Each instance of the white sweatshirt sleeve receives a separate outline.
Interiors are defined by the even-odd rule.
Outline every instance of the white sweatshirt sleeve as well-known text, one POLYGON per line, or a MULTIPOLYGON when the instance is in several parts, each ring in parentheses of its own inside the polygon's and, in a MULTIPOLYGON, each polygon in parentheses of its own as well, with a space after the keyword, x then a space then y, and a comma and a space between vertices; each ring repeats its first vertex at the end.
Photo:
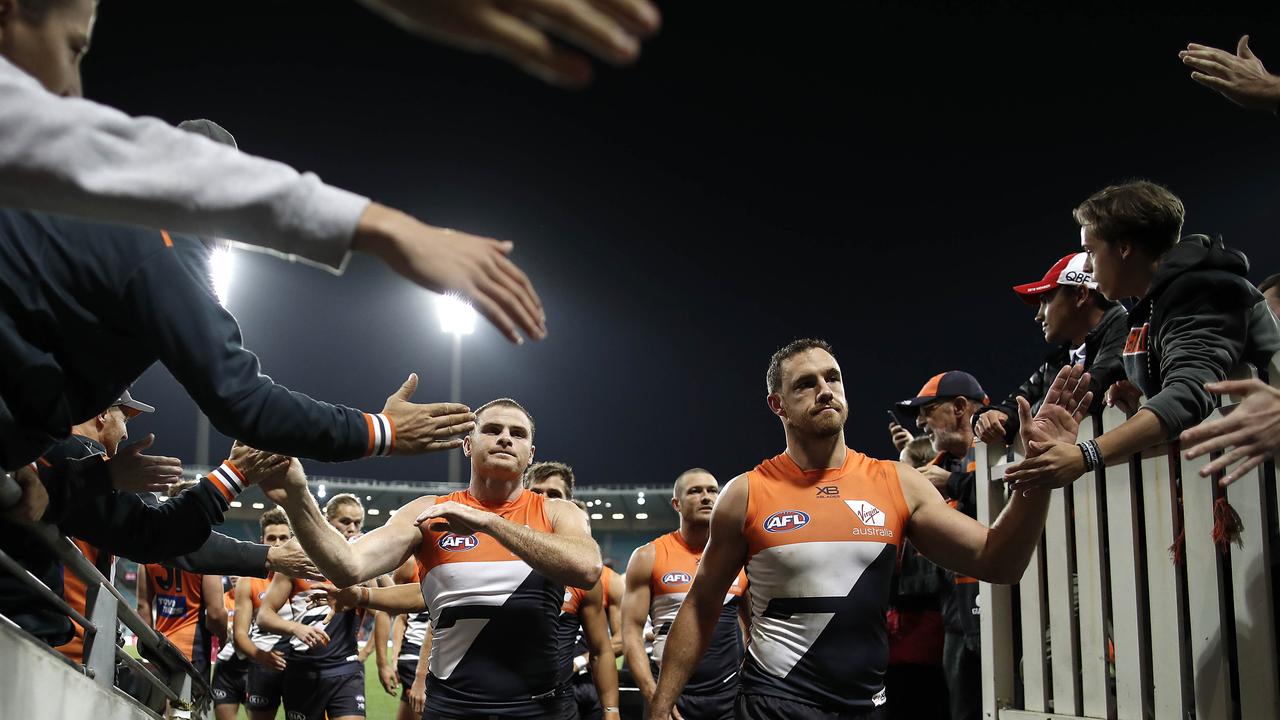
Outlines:
POLYGON ((231 240, 263 248, 340 271, 348 255, 358 220, 369 199, 325 184, 313 173, 301 174, 285 164, 254 157, 151 118, 133 118, 111 108, 82 99, 56 97, 20 69, 0 57, 0 205, 75 215, 102 221, 145 226, 231 240))

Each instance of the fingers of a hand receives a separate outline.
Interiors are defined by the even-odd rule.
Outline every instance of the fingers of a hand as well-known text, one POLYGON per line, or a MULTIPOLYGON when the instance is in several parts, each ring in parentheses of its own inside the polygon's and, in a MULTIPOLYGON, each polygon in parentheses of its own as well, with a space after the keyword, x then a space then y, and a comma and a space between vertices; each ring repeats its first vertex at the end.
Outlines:
POLYGON ((417 388, 418 384, 418 377, 415 372, 410 374, 402 385, 392 396, 392 398, 406 401, 410 400, 417 388))
POLYGON ((440 441, 446 440, 471 433, 475 427, 475 422, 465 422, 456 424, 439 427, 432 433, 432 437, 440 441))
POLYGON ((611 14, 602 12, 585 0, 522 0, 521 4, 530 11, 529 15, 535 23, 601 59, 616 64, 629 64, 639 56, 639 45, 635 37, 624 30, 611 14))
POLYGON ((1269 386, 1256 379, 1250 379, 1246 380, 1231 380, 1208 383, 1204 386, 1206 390, 1212 393, 1220 395, 1229 394, 1234 395, 1247 396, 1256 391, 1265 389, 1269 386))
POLYGON ((1205 49, 1189 49, 1181 52, 1180 56, 1184 63, 1192 66, 1213 68, 1216 74, 1224 74, 1237 64, 1237 59, 1231 54, 1217 49, 1207 48, 1205 49))
POLYGON ((1224 487, 1236 481, 1255 468, 1267 458, 1267 453, 1257 453, 1250 456, 1239 465, 1221 479, 1220 484, 1224 487))
POLYGON ((491 51, 547 82, 568 87, 580 87, 589 83, 592 75, 590 63, 580 54, 558 46, 544 33, 523 20, 504 12, 490 12, 483 17, 482 24, 486 34, 485 41, 491 51))
POLYGON ((514 320, 525 335, 533 339, 538 339, 542 338, 541 318, 530 313, 512 290, 501 279, 485 278, 479 281, 477 285, 480 292, 493 300, 514 320))
POLYGON ((545 323, 546 315, 542 302, 527 275, 505 256, 499 255, 496 261, 496 272, 524 305, 527 312, 537 322, 539 333, 536 339, 540 339, 545 335, 546 327, 545 323))
POLYGON ((501 306, 493 299, 477 291, 470 291, 465 293, 471 300, 475 309, 493 325, 511 342, 521 345, 523 341, 517 332, 513 321, 501 306))
POLYGON ((1031 424, 1032 420, 1029 402, 1024 396, 1018 396, 1017 399, 1019 419, 1022 426, 1027 427, 1031 424))
POLYGON ((1255 57, 1252 52, 1249 46, 1249 36, 1246 34, 1239 39, 1237 46, 1237 55, 1244 59, 1252 59, 1255 57))
POLYGON ((437 431, 443 428, 456 425, 474 424, 475 419, 475 415, 468 411, 464 407, 462 411, 446 415, 436 414, 432 414, 432 424, 437 431))
POLYGON ((660 29, 662 20, 660 13, 656 6, 646 0, 591 0, 602 11, 607 13, 621 24, 629 32, 637 37, 644 38, 650 37, 660 29))
POLYGON ((1092 405, 1093 397, 1093 391, 1088 391, 1080 398, 1078 404, 1071 413, 1073 418, 1078 422, 1082 421, 1085 415, 1087 415, 1092 405))
POLYGON ((1231 466, 1243 459, 1250 456, 1254 453, 1254 446, 1247 446, 1245 447, 1237 447, 1225 453, 1202 468, 1199 473, 1203 477, 1208 477, 1215 474, 1226 471, 1231 466))
POLYGON ((1231 445, 1239 444, 1245 440, 1248 430, 1244 425, 1243 419, 1237 418, 1233 415, 1225 418, 1208 422, 1185 431, 1181 434, 1180 439, 1183 443, 1197 443, 1184 452, 1187 458, 1194 458, 1206 453, 1222 449, 1231 445))

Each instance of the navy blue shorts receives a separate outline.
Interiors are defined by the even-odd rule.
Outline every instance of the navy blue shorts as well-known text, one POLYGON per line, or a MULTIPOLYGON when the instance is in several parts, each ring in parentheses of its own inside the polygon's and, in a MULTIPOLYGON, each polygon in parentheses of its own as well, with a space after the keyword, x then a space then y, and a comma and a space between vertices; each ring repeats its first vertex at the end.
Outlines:
POLYGON ((319 676, 309 673, 291 673, 286 671, 283 686, 283 698, 286 720, 322 720, 347 716, 365 717, 365 681, 363 669, 359 671, 337 676, 319 676))

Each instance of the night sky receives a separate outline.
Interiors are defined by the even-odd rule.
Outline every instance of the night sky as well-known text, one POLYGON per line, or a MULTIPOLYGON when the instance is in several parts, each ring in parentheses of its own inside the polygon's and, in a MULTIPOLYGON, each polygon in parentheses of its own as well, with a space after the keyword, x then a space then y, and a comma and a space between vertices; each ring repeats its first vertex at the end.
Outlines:
MULTIPOLYGON (((1251 257, 1254 282, 1280 269, 1280 119, 1242 110, 1191 81, 1175 54, 1190 40, 1227 47, 1247 31, 1261 59, 1280 72, 1280 10, 1257 3, 1034 3, 951 2, 665 3, 665 29, 631 70, 603 70, 591 90, 568 92, 544 86, 497 61, 448 50, 406 35, 349 2, 107 2, 101 8, 93 48, 84 65, 87 96, 125 110, 173 121, 205 116, 227 126, 247 152, 279 159, 438 224, 515 241, 517 262, 532 277, 548 309, 550 337, 516 348, 487 326, 464 340, 463 400, 473 406, 503 394, 517 398, 536 415, 538 458, 571 462, 583 483, 667 483, 688 466, 706 466, 724 481, 783 449, 783 433, 765 405, 764 369, 772 350, 794 338, 820 335, 834 344, 846 375, 851 446, 887 457, 886 408, 946 368, 972 371, 993 397, 1002 397, 1031 372, 1049 348, 1009 286, 1039 278, 1053 261, 1079 246, 1071 208, 1102 185, 1141 176, 1168 184, 1188 205, 1186 231, 1218 234, 1251 257)), ((450 356, 427 295, 369 258, 355 257, 342 277, 242 252, 229 303, 266 372, 279 382, 322 399, 375 411, 411 370, 423 376, 418 398, 447 400, 450 356)), ((131 426, 133 436, 155 430, 160 452, 193 459, 195 406, 162 367, 142 377, 133 394, 161 409, 131 426)), ((402 480, 444 479, 446 459, 436 456, 310 466, 314 473, 402 480)))

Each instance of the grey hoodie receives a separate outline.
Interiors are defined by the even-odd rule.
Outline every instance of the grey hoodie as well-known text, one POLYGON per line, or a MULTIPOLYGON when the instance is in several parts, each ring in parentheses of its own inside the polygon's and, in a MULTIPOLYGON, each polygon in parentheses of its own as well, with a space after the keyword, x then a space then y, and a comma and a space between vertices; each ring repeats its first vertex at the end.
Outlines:
POLYGON ((1280 331, 1261 293, 1245 278, 1250 266, 1244 254, 1202 234, 1186 236, 1164 255, 1148 291, 1129 312, 1130 330, 1123 356, 1126 376, 1149 398, 1146 406, 1160 418, 1171 439, 1208 416, 1216 406, 1216 399, 1203 388, 1204 383, 1223 380, 1239 363, 1248 362, 1265 369, 1272 355, 1280 350, 1280 331))

